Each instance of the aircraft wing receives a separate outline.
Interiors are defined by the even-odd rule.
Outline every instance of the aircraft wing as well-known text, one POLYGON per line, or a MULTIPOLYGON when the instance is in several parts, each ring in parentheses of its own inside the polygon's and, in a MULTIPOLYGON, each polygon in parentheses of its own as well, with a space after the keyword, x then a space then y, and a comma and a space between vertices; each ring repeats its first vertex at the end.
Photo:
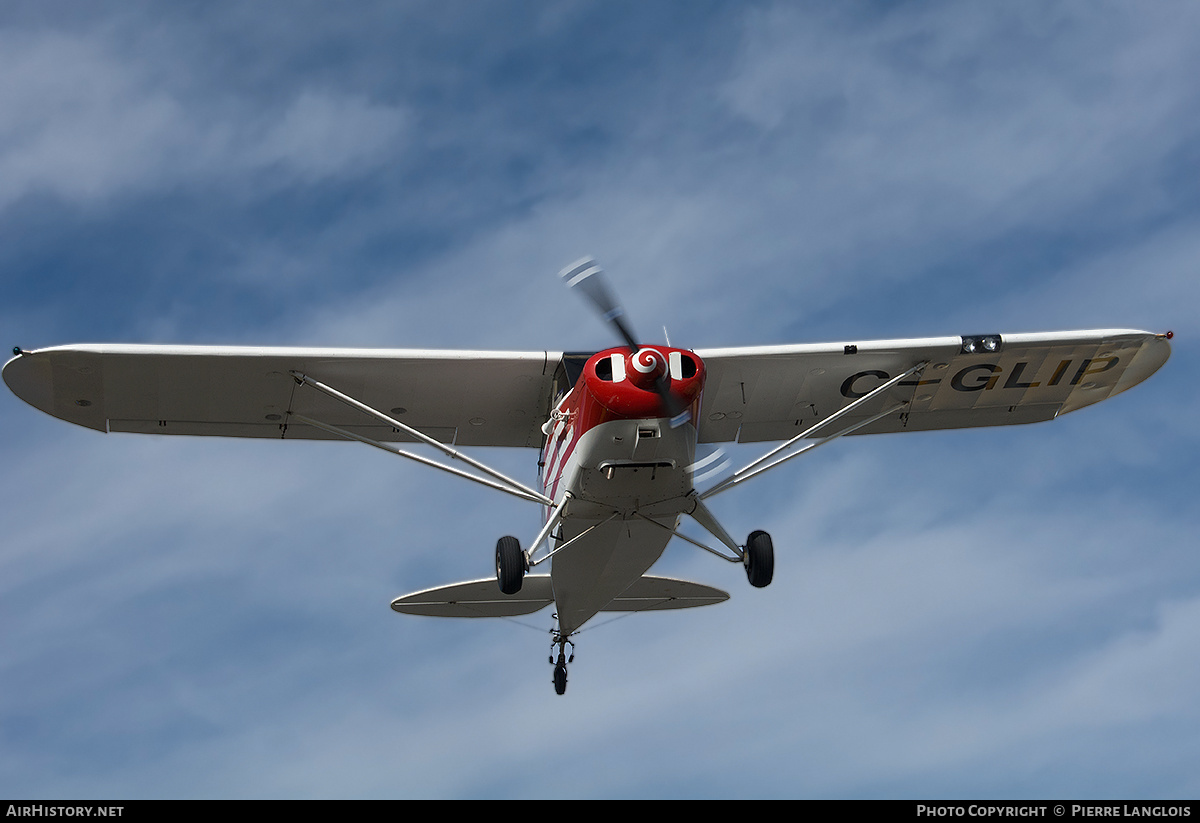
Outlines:
POLYGON ((18 397, 53 416, 100 431, 299 439, 338 439, 333 435, 288 417, 289 410, 380 441, 409 441, 411 437, 311 388, 299 386, 290 372, 298 371, 331 386, 439 440, 463 445, 540 446, 560 353, 111 345, 74 345, 20 353, 4 366, 3 379, 18 397))
MULTIPOLYGON (((1017 424, 1047 420, 1113 396, 1146 379, 1167 361, 1170 351, 1168 336, 1133 330, 1096 330, 1034 334, 990 335, 812 345, 695 350, 708 370, 698 422, 700 442, 745 442, 787 440, 917 364, 928 360, 928 367, 851 412, 833 427, 840 428, 868 418, 901 401, 911 401, 906 408, 857 430, 859 434, 1017 424)), ((816 437, 834 433, 820 430, 816 437)))
MULTIPOLYGON (((539 446, 561 353, 168 346, 106 344, 56 347, 18 354, 4 366, 3 377, 16 396, 53 416, 100 431, 334 440, 337 436, 290 418, 289 410, 379 441, 408 441, 411 437, 311 388, 299 386, 291 373, 297 371, 327 384, 439 440, 464 445, 539 446)), ((1013 424, 1047 420, 1110 397, 1146 379, 1169 358, 1167 336, 1129 330, 1088 331, 697 350, 708 371, 698 423, 700 442, 787 440, 919 362, 929 366, 843 418, 839 427, 876 415, 890 403, 910 400, 910 405, 855 432, 874 433, 1013 424), (997 342, 994 351, 982 346, 987 337, 997 342)))

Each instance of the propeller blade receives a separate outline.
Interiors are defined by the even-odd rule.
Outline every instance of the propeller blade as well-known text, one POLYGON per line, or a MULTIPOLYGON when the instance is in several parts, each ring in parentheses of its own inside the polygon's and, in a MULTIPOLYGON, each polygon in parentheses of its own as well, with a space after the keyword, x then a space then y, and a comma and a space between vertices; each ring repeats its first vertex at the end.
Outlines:
POLYGON ((604 272, 592 258, 586 258, 560 271, 560 276, 568 287, 581 291, 599 313, 604 321, 613 325, 631 351, 636 352, 639 347, 637 340, 626 320, 624 310, 616 299, 604 272))
MULTIPOLYGON (((617 300, 604 272, 592 258, 585 258, 563 269, 559 275, 569 288, 577 289, 584 294, 605 321, 613 325, 632 353, 638 352, 641 347, 626 320, 624 310, 617 300)), ((675 428, 691 419, 690 411, 672 391, 669 374, 665 372, 655 380, 654 387, 668 412, 671 427, 675 428)))
POLYGON ((713 449, 704 458, 699 458, 686 469, 693 473, 693 483, 697 485, 724 472, 731 466, 732 462, 721 447, 709 447, 713 449))
POLYGON ((665 373, 658 377, 655 383, 656 392, 662 400, 668 412, 670 419, 670 427, 675 428, 691 420, 691 412, 672 391, 669 374, 665 373))

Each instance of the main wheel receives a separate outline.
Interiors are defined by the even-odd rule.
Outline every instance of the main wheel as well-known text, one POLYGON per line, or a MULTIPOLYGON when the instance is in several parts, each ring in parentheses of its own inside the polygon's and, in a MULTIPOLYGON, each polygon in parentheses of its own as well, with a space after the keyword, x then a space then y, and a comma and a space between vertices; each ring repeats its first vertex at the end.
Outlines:
POLYGON ((497 579, 501 592, 507 595, 511 595, 520 591, 526 568, 525 558, 517 539, 511 536, 506 536, 499 539, 496 546, 496 569, 497 579))
POLYGON ((555 666, 553 679, 555 690, 558 695, 564 694, 566 690, 567 680, 567 669, 565 665, 560 662, 555 666))
POLYGON ((764 531, 756 530, 749 535, 744 555, 744 563, 748 580, 752 586, 760 588, 765 587, 770 584, 773 578, 773 568, 774 564, 773 543, 769 534, 764 531))

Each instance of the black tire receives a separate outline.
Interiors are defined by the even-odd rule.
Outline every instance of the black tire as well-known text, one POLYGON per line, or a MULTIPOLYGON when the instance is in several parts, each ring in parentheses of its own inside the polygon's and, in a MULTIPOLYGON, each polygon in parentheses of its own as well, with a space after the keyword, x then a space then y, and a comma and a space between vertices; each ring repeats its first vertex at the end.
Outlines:
POLYGON ((757 588, 767 587, 772 581, 774 563, 773 542, 769 534, 764 531, 756 530, 749 535, 745 551, 744 561, 747 577, 751 585, 757 588))
POLYGON ((496 567, 497 579, 501 592, 507 595, 513 595, 521 590, 525 570, 525 559, 517 539, 511 536, 506 536, 499 539, 496 546, 496 567))
POLYGON ((567 680, 567 667, 560 663, 555 666, 554 673, 554 684, 555 690, 558 695, 564 694, 566 690, 567 680))

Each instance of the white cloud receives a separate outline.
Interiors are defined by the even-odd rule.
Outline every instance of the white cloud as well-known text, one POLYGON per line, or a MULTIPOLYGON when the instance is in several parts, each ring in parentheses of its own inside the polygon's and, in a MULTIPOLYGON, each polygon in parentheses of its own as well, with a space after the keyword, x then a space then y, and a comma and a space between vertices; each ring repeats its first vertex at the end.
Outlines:
POLYGON ((874 18, 843 9, 822 14, 779 5, 748 15, 738 69, 722 90, 722 100, 775 143, 778 157, 821 202, 826 216, 815 235, 827 250, 834 242, 843 260, 856 244, 866 244, 871 254, 909 252, 915 245, 941 241, 949 252, 1020 227, 1033 231, 1056 230, 1060 221, 1073 216, 1102 223, 1118 213, 1126 218, 1160 206, 1154 169, 1190 144, 1199 128, 1193 77, 1200 68, 1189 44, 1195 21, 1178 6, 1149 11, 1116 5, 1100 15, 1087 8, 1085 21, 1064 7, 983 7, 940 4, 874 18))
POLYGON ((206 100, 170 87, 150 66, 99 38, 53 33, 7 33, 0 36, 0 207, 7 207, 26 195, 50 195, 73 203, 92 204, 123 195, 169 192, 179 185, 244 185, 248 174, 256 187, 270 189, 337 176, 359 174, 375 167, 403 144, 409 117, 402 107, 373 102, 362 95, 302 88, 283 106, 273 105, 260 112, 258 102, 247 99, 206 100))
POLYGON ((405 136, 407 118, 403 111, 394 107, 374 104, 362 97, 342 97, 303 91, 280 117, 267 126, 260 138, 248 140, 253 146, 247 151, 247 162, 251 168, 281 164, 303 179, 315 179, 363 170, 394 153, 405 136))

